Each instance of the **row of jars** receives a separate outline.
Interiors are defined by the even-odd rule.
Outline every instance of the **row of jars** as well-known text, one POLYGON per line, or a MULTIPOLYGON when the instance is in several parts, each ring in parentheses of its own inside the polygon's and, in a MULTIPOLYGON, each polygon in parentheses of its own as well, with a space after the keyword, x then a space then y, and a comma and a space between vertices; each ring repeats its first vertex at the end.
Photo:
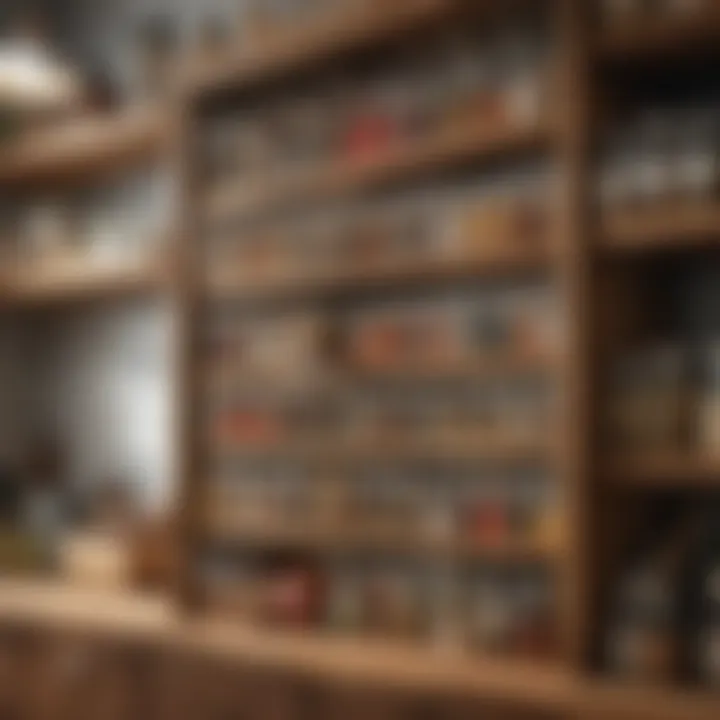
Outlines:
POLYGON ((469 31, 433 43, 431 48, 414 48, 391 66, 387 64, 355 74, 322 81, 292 97, 284 93, 281 99, 271 98, 209 119, 204 128, 204 164, 215 184, 247 182, 249 190, 263 177, 284 182, 293 171, 322 163, 365 161, 380 157, 388 149, 408 141, 476 130, 484 123, 496 128, 534 126, 540 117, 547 82, 543 76, 546 66, 547 42, 536 32, 516 31, 489 38, 469 31))
POLYGON ((207 500, 208 524, 220 537, 277 531, 310 535, 332 533, 349 534, 357 540, 440 543, 454 541, 464 542, 473 547, 501 548, 519 542, 538 549, 554 549, 559 542, 560 520, 556 488, 545 472, 527 467, 512 471, 445 473, 430 476, 400 469, 353 471, 350 476, 313 469, 298 463, 249 465, 245 463, 231 474, 222 475, 209 486, 207 500))
POLYGON ((476 443, 479 448, 515 446, 533 448, 543 446, 552 439, 555 427, 556 396, 552 386, 543 379, 536 381, 483 385, 461 383, 459 387, 428 386, 404 388, 390 387, 343 389, 338 392, 282 393, 244 388, 230 396, 220 393, 209 408, 210 442, 216 448, 274 447, 289 443, 341 443, 343 447, 405 447, 408 443, 414 448, 422 446, 456 449, 469 452, 476 443))
POLYGON ((712 201, 720 188, 720 107, 711 104, 706 106, 678 108, 655 108, 618 120, 608 134, 604 153, 601 159, 599 196, 602 207, 609 210, 625 209, 634 206, 650 205, 655 206, 669 199, 692 201, 712 201))
POLYGON ((210 606, 215 612, 258 625, 316 629, 361 637, 423 641, 445 648, 539 658, 552 656, 556 650, 555 600, 549 575, 539 568, 498 569, 471 567, 457 574, 420 563, 389 559, 375 560, 366 558, 333 562, 279 558, 259 559, 239 558, 217 552, 209 554, 204 567, 210 606))
POLYGON ((551 178, 527 173, 516 173, 493 184, 465 181, 361 201, 347 202, 342 206, 257 219, 239 224, 225 224, 214 231, 207 250, 208 280, 219 285, 302 279, 324 280, 342 274, 358 274, 427 264, 500 257, 537 258, 549 245, 552 213, 551 178))
POLYGON ((502 287, 491 285, 484 291, 456 292, 422 298, 409 298, 402 301, 378 301, 343 312, 324 315, 316 311, 256 312, 229 303, 219 308, 213 317, 207 340, 207 358, 215 375, 212 382, 233 383, 240 379, 257 383, 265 379, 279 385, 312 380, 337 370, 364 369, 381 372, 419 369, 451 372, 490 360, 542 362, 559 354, 560 320, 552 289, 546 283, 531 283, 520 286, 502 287))

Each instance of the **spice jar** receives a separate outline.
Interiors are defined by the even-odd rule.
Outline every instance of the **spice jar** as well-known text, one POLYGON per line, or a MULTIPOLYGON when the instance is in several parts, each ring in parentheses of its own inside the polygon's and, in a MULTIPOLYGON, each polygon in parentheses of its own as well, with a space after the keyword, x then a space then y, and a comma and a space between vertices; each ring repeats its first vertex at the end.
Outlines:
POLYGON ((467 541, 482 547, 501 547, 509 542, 512 530, 507 484, 494 478, 466 490, 463 511, 463 534, 467 541))
POLYGON ((330 575, 331 579, 329 592, 327 624, 331 629, 344 632, 357 632, 363 629, 364 617, 364 584, 361 571, 356 568, 340 566, 332 570, 330 575))
POLYGON ((444 482, 440 475, 434 474, 427 478, 425 487, 420 500, 421 506, 421 515, 420 529, 423 536, 433 541, 443 542, 452 539, 458 530, 457 517, 459 500, 457 484, 453 482, 444 482))
POLYGON ((325 581, 324 574, 313 562, 280 562, 267 570, 263 581, 264 589, 263 617, 268 624, 303 628, 315 625, 325 616, 325 581))
POLYGON ((503 587, 503 579, 497 574, 487 574, 471 581, 469 604, 468 627, 468 639, 471 647, 486 653, 506 653, 511 647, 514 618, 514 612, 512 603, 508 602, 507 590, 503 587))
POLYGON ((468 345, 475 357, 486 355, 495 356, 507 351, 511 342, 511 330, 507 310, 507 302, 497 295, 489 295, 483 302, 475 301, 470 304, 467 317, 468 345))
POLYGON ((463 626, 461 589, 456 574, 453 569, 442 568, 431 574, 430 579, 430 615, 429 619, 431 638, 435 646, 442 649, 455 650, 460 650, 464 643, 465 628, 463 626))
POLYGON ((402 566, 398 567, 381 568, 371 574, 367 585, 366 625, 371 632, 377 632, 383 635, 408 638, 417 636, 421 632, 424 622, 424 616, 422 604, 422 595, 412 569, 402 566))

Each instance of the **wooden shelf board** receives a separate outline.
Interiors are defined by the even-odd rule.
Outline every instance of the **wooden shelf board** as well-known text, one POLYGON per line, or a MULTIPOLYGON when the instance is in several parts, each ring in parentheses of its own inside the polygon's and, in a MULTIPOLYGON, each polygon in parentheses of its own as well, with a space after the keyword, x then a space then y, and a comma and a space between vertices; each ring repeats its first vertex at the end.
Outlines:
POLYGON ((717 51, 720 41, 720 11, 715 8, 696 13, 675 13, 654 19, 645 17, 637 21, 602 31, 597 48, 597 53, 601 60, 613 63, 636 60, 662 58, 711 50, 717 51))
POLYGON ((455 559, 480 560, 493 563, 508 564, 548 563, 555 559, 555 555, 550 548, 523 542, 509 542, 496 546, 484 545, 468 540, 436 539, 399 533, 384 533, 350 532, 346 530, 325 531, 308 528, 294 530, 288 527, 273 529, 211 528, 206 533, 212 541, 239 545, 257 550, 291 549, 333 553, 375 551, 391 554, 446 557, 455 559))
POLYGON ((292 202, 326 200, 407 180, 416 180, 425 173, 473 160, 489 161, 496 158, 539 150, 548 145, 552 133, 544 122, 531 126, 500 125, 491 128, 474 126, 462 131, 446 132, 432 138, 406 142, 372 159, 331 162, 291 175, 283 182, 256 182, 250 187, 246 181, 237 185, 222 186, 210 192, 206 208, 208 221, 220 221, 226 218, 264 212, 292 202))
POLYGON ((159 262, 127 267, 75 266, 64 269, 49 269, 27 270, 11 274, 5 281, 4 294, 5 303, 11 306, 46 307, 88 301, 137 296, 149 294, 162 290, 168 274, 159 262))
POLYGON ((328 440, 319 442, 256 444, 251 445, 235 444, 222 444, 220 450, 223 454, 252 457, 289 457, 305 459, 309 461, 322 461, 343 463, 385 461, 413 462, 426 460, 479 462, 516 464, 552 460, 554 454, 551 442, 511 441, 438 442, 374 443, 346 443, 328 440))
POLYGON ((624 485, 664 488, 669 489, 690 489, 708 487, 720 487, 720 457, 704 457, 698 454, 686 453, 666 453, 661 452, 650 455, 643 455, 636 457, 621 458, 610 463, 609 468, 613 482, 624 485))
POLYGON ((74 182, 96 178, 137 163, 144 163, 160 154, 166 143, 167 131, 162 114, 156 111, 143 110, 124 113, 116 116, 81 118, 57 128, 30 132, 14 142, 0 148, 0 184, 15 187, 74 182))
POLYGON ((303 297, 319 297, 360 293, 388 288, 393 289, 399 285, 411 286, 467 280, 483 275, 488 276, 507 274, 542 272, 550 267, 550 254, 539 251, 533 252, 505 251, 483 257, 478 256, 453 259, 432 259, 390 267, 356 270, 314 276, 308 275, 291 278, 270 279, 263 281, 234 281, 210 282, 209 290, 212 297, 220 299, 249 300, 303 297))
POLYGON ((664 203, 658 207, 613 213, 602 222, 602 245, 609 250, 638 252, 662 249, 683 249, 701 247, 720 246, 720 204, 695 205, 664 203))
POLYGON ((190 69, 184 81, 191 95, 196 97, 226 89, 238 90, 287 74, 296 73, 303 68, 329 61, 336 57, 411 35, 418 31, 449 18, 459 4, 454 0, 412 0, 399 3, 386 3, 365 9, 326 13, 320 21, 300 29, 296 28, 274 34, 235 55, 224 55, 190 69))

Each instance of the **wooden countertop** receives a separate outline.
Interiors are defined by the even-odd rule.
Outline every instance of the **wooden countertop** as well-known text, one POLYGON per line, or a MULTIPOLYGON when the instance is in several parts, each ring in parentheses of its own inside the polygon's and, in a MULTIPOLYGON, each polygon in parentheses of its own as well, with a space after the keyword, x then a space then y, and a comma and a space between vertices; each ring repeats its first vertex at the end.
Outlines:
POLYGON ((55 582, 0 581, 0 622, 25 625, 154 643, 178 651, 186 650, 198 654, 294 671, 309 677, 330 680, 337 683, 361 683, 384 688, 454 693, 522 707, 552 710, 566 708, 572 697, 571 676, 559 667, 526 662, 483 660, 458 651, 421 648, 378 640, 366 640, 253 629, 230 622, 182 619, 167 600, 124 593, 112 593, 72 587, 55 582))
POLYGON ((220 622, 201 622, 183 633, 183 644, 201 653, 207 652, 224 657, 251 658, 253 663, 297 671, 308 676, 330 679, 336 683, 360 683, 389 689, 457 694, 464 697, 476 697, 521 708, 555 711, 567 710, 573 698, 573 685, 570 674, 557 665, 478 658, 457 650, 424 648, 379 640, 359 640, 327 636, 264 632, 220 622))
POLYGON ((182 619, 167 599, 122 592, 95 591, 50 581, 0 581, 0 622, 60 630, 153 643, 178 652, 187 651, 201 655, 298 672, 302 676, 344 684, 358 684, 399 690, 447 693, 530 710, 565 712, 574 710, 589 718, 624 717, 640 720, 708 720, 720 717, 720 697, 701 691, 625 685, 606 680, 583 679, 559 665, 477 658, 458 651, 420 648, 379 640, 366 640, 253 629, 230 622, 182 619))
POLYGON ((169 601, 160 597, 139 595, 129 592, 114 592, 88 589, 50 580, 0 580, 0 622, 25 624, 30 623, 64 630, 97 632, 106 635, 136 638, 160 639, 179 628, 178 620, 169 601))

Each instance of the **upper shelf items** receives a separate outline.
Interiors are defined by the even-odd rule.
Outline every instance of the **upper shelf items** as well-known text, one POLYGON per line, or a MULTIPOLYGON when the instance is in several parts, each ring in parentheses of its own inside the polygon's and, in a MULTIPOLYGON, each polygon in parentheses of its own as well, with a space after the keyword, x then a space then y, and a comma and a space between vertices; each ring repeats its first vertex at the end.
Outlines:
POLYGON ((16 142, 0 149, 0 185, 14 188, 73 182, 108 174, 133 164, 147 162, 149 158, 156 158, 162 152, 168 133, 161 113, 153 110, 142 110, 104 117, 73 121, 64 127, 28 133, 16 142))
POLYGON ((429 174, 433 171, 468 162, 473 159, 488 162, 499 157, 506 158, 540 150, 550 145, 551 131, 544 125, 520 127, 507 126, 471 128, 404 143, 387 151, 371 162, 359 160, 331 161, 287 177, 282 181, 251 183, 244 178, 241 183, 224 183, 210 192, 208 200, 208 216, 211 221, 223 221, 230 216, 247 215, 277 208, 294 202, 336 198, 369 189, 391 185, 403 180, 429 174))
POLYGON ((250 86, 289 72, 297 72, 298 68, 322 63, 342 54, 373 46, 388 40, 396 42, 397 38, 447 18, 458 6, 457 0, 396 0, 396 2, 367 7, 361 6, 327 13, 318 21, 300 30, 293 28, 283 32, 278 31, 231 56, 219 56, 194 68, 188 75, 187 81, 191 94, 200 96, 224 89, 236 89, 250 86))

